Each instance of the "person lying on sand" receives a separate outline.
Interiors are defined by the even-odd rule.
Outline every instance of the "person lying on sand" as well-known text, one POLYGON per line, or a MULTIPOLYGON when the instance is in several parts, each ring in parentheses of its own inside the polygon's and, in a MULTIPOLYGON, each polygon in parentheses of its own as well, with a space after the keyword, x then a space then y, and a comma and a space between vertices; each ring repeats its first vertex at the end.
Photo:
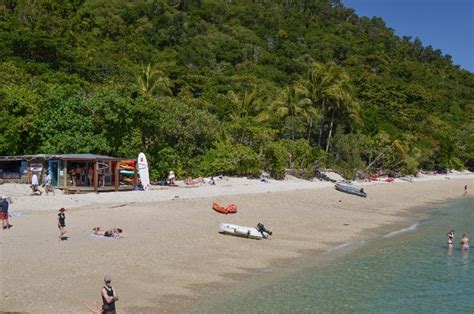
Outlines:
POLYGON ((110 237, 116 238, 121 237, 122 229, 120 228, 113 228, 105 230, 100 228, 101 227, 94 227, 93 230, 94 234, 97 235, 101 236, 110 237))
POLYGON ((184 181, 184 183, 188 186, 195 186, 195 184, 196 184, 192 178, 193 177, 188 176, 190 177, 187 177, 184 181))

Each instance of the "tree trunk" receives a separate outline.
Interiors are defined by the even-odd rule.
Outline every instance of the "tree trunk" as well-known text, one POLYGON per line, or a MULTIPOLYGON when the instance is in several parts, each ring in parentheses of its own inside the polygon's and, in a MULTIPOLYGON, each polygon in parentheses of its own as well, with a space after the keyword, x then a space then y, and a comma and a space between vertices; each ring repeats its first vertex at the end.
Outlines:
POLYGON ((295 132, 294 121, 294 117, 292 114, 291 118, 292 134, 292 141, 296 140, 295 139, 295 132))
POLYGON ((325 102, 323 99, 323 104, 321 108, 322 118, 321 116, 321 121, 319 129, 318 142, 318 146, 321 147, 322 135, 323 128, 324 124, 324 110, 325 102))
POLYGON ((312 129, 313 121, 313 119, 310 119, 309 123, 308 138, 307 137, 308 142, 310 141, 310 137, 312 129))
POLYGON ((322 118, 321 121, 319 129, 318 142, 318 146, 321 147, 322 135, 324 122, 324 118, 322 118))
POLYGON ((332 133, 333 125, 334 120, 335 110, 333 110, 331 116, 331 121, 330 125, 328 138, 326 148, 326 153, 328 152, 330 144, 331 137, 332 133))

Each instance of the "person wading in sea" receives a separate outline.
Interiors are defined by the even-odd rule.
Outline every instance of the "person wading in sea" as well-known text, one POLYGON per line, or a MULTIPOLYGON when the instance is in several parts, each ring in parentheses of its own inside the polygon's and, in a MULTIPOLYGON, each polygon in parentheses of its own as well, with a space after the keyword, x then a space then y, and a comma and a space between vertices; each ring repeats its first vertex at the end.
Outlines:
POLYGON ((447 234, 448 238, 448 243, 447 241, 448 247, 448 248, 452 248, 454 244, 454 238, 455 234, 453 229, 449 230, 447 234))

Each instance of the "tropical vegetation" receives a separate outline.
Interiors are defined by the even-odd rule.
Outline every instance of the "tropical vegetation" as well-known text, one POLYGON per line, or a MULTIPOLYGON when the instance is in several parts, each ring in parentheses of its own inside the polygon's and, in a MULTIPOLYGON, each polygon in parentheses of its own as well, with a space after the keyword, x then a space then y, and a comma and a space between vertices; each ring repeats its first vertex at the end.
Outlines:
POLYGON ((366 174, 379 170, 413 174, 421 169, 436 170, 473 168, 474 164, 474 74, 453 64, 451 57, 430 46, 424 46, 419 38, 399 37, 379 18, 360 17, 338 0, 79 0, 0 0, 0 155, 47 153, 96 153, 132 157, 143 151, 149 158, 154 180, 172 169, 179 175, 258 175, 262 169, 281 179, 289 168, 298 170, 303 176, 312 176, 318 167, 332 167, 347 175, 366 174))

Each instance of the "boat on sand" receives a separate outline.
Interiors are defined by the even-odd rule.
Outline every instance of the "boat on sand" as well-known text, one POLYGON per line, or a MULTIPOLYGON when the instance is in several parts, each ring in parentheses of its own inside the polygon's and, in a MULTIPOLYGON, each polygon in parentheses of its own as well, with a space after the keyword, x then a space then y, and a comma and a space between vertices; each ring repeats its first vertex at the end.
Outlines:
POLYGON ((252 227, 241 226, 232 224, 225 223, 221 223, 219 226, 219 233, 224 234, 237 236, 247 238, 256 239, 260 240, 261 239, 265 239, 269 236, 264 233, 271 235, 271 231, 267 231, 264 227, 260 231, 256 228, 252 227))
POLYGON ((346 182, 337 182, 335 186, 336 190, 346 193, 362 197, 367 197, 367 193, 363 190, 363 188, 358 189, 360 188, 355 187, 350 184, 346 182))

